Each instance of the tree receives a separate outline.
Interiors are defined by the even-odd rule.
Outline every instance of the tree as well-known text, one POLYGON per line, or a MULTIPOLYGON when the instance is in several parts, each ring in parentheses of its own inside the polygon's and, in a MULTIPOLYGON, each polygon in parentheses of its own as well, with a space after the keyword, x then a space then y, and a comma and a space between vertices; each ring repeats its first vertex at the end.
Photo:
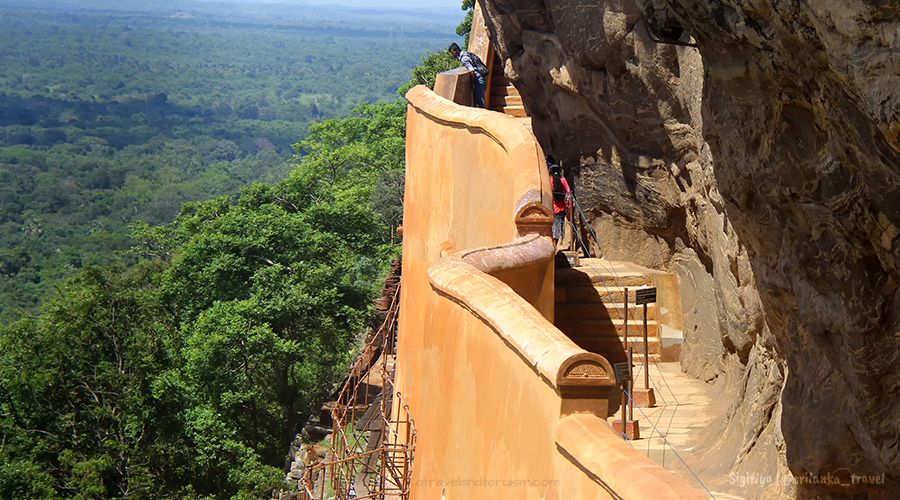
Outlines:
MULTIPOLYGON (((283 485, 284 450, 304 421, 318 409, 340 379, 373 318, 371 304, 390 262, 397 254, 389 228, 402 223, 406 103, 397 98, 393 102, 358 105, 347 117, 311 124, 304 138, 296 143, 288 177, 275 183, 249 182, 273 170, 272 150, 256 151, 259 138, 296 134, 291 122, 259 124, 233 121, 220 133, 187 137, 160 136, 122 148, 115 144, 143 132, 110 125, 107 140, 67 125, 70 144, 57 144, 48 149, 0 148, 0 206, 10 209, 0 217, 0 237, 16 250, 0 251, 0 278, 13 277, 28 284, 32 299, 61 277, 63 267, 74 276, 53 288, 36 315, 0 327, 0 498, 104 497, 258 498, 283 485), (60 244, 80 221, 87 221, 80 246, 60 244), (99 248, 132 248, 112 265, 99 248), (130 240, 119 228, 136 213, 151 219, 132 223, 130 240), (243 187, 239 195, 211 196, 243 187), (40 273, 46 262, 54 274, 40 273), (247 128, 232 136, 231 126, 247 128), (181 204, 182 199, 210 198, 181 204)), ((84 102, 71 111, 78 125, 91 119, 111 123, 136 115, 149 128, 175 124, 185 132, 214 118, 184 110, 185 95, 170 90, 155 110, 144 96, 134 102, 84 102), (164 122, 170 112, 186 120, 164 122)), ((436 73, 458 64, 445 54, 434 54, 417 69, 413 80, 433 84, 436 73)), ((326 96, 314 97, 322 113, 339 110, 339 102, 326 96)), ((65 111, 44 103, 56 118, 65 111)), ((11 297, 23 288, 0 288, 11 297)), ((124 92, 116 77, 108 85, 124 92)))
POLYGON ((469 43, 474 15, 475 0, 462 0, 461 10, 462 10, 466 13, 463 21, 456 27, 456 34, 465 38, 463 46, 467 47, 469 43))
POLYGON ((51 492, 77 491, 86 496, 152 495, 147 479, 155 465, 171 459, 154 454, 153 446, 160 433, 165 431, 166 409, 158 404, 151 391, 152 378, 169 364, 164 346, 171 331, 153 293, 149 288, 154 266, 150 265, 125 272, 89 269, 67 284, 56 298, 48 302, 40 319, 21 320, 0 332, 0 430, 4 445, 0 450, 0 493, 30 491, 29 495, 49 496, 51 492), (15 469, 24 472, 24 477, 10 473, 15 469))
POLYGON ((398 92, 404 94, 417 85, 425 85, 432 89, 434 88, 437 74, 453 69, 460 66, 459 61, 446 52, 433 52, 426 55, 420 64, 412 70, 412 79, 406 84, 401 87, 398 92))
MULTIPOLYGON (((359 106, 350 117, 317 123, 299 144, 292 175, 275 185, 252 184, 236 200, 225 197, 185 204, 174 221, 160 226, 134 225, 140 263, 129 269, 87 267, 45 304, 37 318, 19 321, 0 330, 0 475, 1 495, 34 497, 78 494, 97 497, 118 496, 262 495, 281 484, 284 448, 305 419, 316 411, 349 364, 352 348, 370 324, 372 299, 395 251, 390 245, 388 224, 395 223, 403 200, 376 197, 382 179, 396 180, 404 168, 405 105, 401 102, 359 106)), ((3 258, 4 273, 18 272, 28 255, 6 252, 3 258)))
POLYGON ((0 270, 0 324, 31 313, 49 290, 81 265, 132 262, 119 256, 133 244, 127 227, 138 220, 157 225, 173 220, 184 202, 236 195, 251 181, 276 182, 288 175, 293 143, 304 137, 314 121, 350 114, 359 103, 396 100, 396 90, 428 48, 440 47, 447 36, 428 29, 402 29, 374 45, 367 21, 344 19, 339 22, 306 20, 286 30, 244 16, 241 23, 178 20, 179 30, 159 29, 168 21, 155 15, 80 11, 74 16, 40 6, 28 11, 4 9, 0 21, 0 45, 4 51, 3 74, 16 76, 0 79, 0 249, 25 249, 28 259, 15 261, 15 274, 4 264, 0 270), (392 64, 379 64, 379 54, 391 53, 392 64))

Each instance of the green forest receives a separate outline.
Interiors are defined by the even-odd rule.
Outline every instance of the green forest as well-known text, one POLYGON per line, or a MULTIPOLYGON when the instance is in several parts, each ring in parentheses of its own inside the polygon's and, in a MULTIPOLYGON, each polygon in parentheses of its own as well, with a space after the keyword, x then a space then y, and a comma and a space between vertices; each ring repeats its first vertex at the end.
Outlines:
POLYGON ((295 430, 328 393, 350 359, 355 342, 370 322, 370 305, 396 249, 385 236, 402 200, 402 183, 395 182, 403 167, 405 106, 398 102, 360 106, 350 117, 317 123, 297 146, 306 153, 284 180, 274 184, 253 183, 236 196, 186 203, 172 223, 155 226, 135 224, 135 249, 143 257, 132 267, 89 267, 64 284, 42 307, 40 316, 13 322, 0 336, 0 433, 4 434, 0 457, 0 497, 15 498, 78 494, 88 498, 127 495, 138 497, 263 496, 284 483, 280 466, 295 430))
POLYGON ((392 27, 370 32, 366 24, 354 25, 344 21, 269 21, 168 11, 148 12, 0 7, 0 323, 33 311, 45 293, 64 277, 86 266, 125 261, 119 252, 132 246, 127 225, 140 221, 157 224, 172 220, 183 202, 233 194, 251 181, 277 181, 286 175, 293 144, 306 135, 310 122, 348 114, 356 105, 396 99, 398 89, 427 49, 442 48, 452 25, 442 33, 424 28, 399 37, 392 27))
POLYGON ((442 50, 454 26, 442 33, 423 28, 408 37, 386 37, 342 21, 333 29, 326 20, 297 25, 164 15, 159 12, 0 7, 0 383, 0 498, 267 498, 273 490, 287 489, 283 469, 287 447, 300 427, 334 390, 374 320, 372 305, 391 261, 400 255, 390 229, 402 223, 406 103, 399 95, 415 84, 433 84, 435 73, 457 65, 442 50))

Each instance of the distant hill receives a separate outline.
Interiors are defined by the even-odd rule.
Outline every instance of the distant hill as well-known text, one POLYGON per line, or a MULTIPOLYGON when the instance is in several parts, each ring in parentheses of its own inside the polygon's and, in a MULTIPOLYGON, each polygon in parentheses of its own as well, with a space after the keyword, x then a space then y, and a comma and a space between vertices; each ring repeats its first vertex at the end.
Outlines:
POLYGON ((140 0, 0 0, 0 6, 122 12, 163 13, 226 16, 236 16, 253 19, 275 19, 283 21, 314 20, 323 21, 327 20, 349 22, 377 19, 388 24, 380 27, 387 28, 413 24, 422 29, 424 23, 445 32, 447 27, 453 27, 459 21, 459 10, 440 9, 413 3, 403 7, 372 8, 373 1, 360 2, 352 6, 329 4, 325 1, 312 3, 292 0, 284 1, 264 1, 242 0, 231 1, 205 0, 158 0, 151 2, 140 0))

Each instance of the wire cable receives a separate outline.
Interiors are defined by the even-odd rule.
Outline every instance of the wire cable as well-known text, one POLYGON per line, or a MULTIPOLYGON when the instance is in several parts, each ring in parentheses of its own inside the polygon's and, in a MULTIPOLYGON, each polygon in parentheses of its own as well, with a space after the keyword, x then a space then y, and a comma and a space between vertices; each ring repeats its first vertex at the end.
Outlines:
MULTIPOLYGON (((709 496, 715 500, 716 498, 705 484, 669 442, 666 438, 656 427, 639 406, 638 409, 640 413, 641 413, 654 429, 659 434, 663 441, 672 451, 694 478, 703 488, 709 496)), ((631 393, 623 388, 628 401, 633 401, 631 393)), ((625 440, 631 442, 631 441, 627 439, 625 440)))

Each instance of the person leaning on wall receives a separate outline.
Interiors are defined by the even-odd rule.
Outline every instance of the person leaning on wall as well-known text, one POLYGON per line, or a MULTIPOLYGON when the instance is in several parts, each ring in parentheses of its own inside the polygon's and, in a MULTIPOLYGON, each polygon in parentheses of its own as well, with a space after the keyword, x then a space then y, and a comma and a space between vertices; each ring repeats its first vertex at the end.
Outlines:
POLYGON ((452 43, 447 51, 472 73, 473 94, 474 106, 481 108, 486 108, 485 94, 487 82, 488 70, 486 66, 476 54, 461 50, 458 44, 452 43))
POLYGON ((554 218, 552 226, 552 238, 555 247, 559 240, 563 239, 565 231, 566 215, 572 202, 572 192, 568 183, 562 173, 562 169, 556 162, 552 155, 547 155, 546 159, 550 175, 551 189, 553 196, 553 204, 554 218))

